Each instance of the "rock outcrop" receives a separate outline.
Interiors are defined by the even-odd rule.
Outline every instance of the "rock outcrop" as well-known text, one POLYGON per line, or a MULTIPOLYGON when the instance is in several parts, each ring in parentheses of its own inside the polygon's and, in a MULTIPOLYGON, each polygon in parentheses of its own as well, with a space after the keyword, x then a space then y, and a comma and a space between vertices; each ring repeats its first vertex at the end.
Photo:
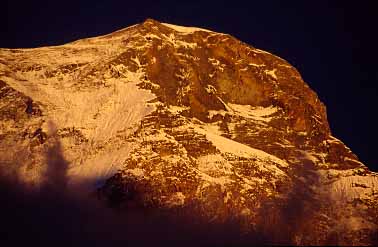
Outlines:
POLYGON ((46 152, 53 141, 59 139, 64 157, 69 163, 68 175, 70 184, 85 183, 90 189, 95 184, 101 196, 112 205, 127 209, 130 205, 160 210, 174 216, 183 215, 191 217, 195 221, 220 225, 235 221, 241 235, 264 233, 272 244, 319 245, 328 244, 355 245, 378 244, 378 175, 372 172, 339 140, 332 136, 327 119, 325 106, 302 79, 298 71, 283 59, 244 43, 229 35, 196 28, 190 28, 161 23, 150 19, 142 23, 104 36, 80 40, 61 46, 30 49, 0 49, 0 163, 3 169, 16 172, 27 181, 37 184, 46 165, 46 152))

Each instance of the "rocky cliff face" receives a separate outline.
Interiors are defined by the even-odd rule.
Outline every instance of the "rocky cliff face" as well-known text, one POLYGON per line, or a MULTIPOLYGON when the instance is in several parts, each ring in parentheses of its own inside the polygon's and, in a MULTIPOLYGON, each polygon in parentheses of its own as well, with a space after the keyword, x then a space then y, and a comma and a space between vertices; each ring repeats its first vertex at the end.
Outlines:
POLYGON ((81 184, 93 189, 97 186, 100 196, 111 204, 126 209, 135 206, 163 211, 175 217, 188 216, 194 221, 220 225, 235 221, 241 235, 256 233, 269 235, 271 243, 309 245, 335 244, 354 245, 378 243, 378 174, 369 171, 343 143, 331 135, 324 106, 295 69, 285 60, 241 42, 229 35, 196 28, 181 27, 149 20, 142 23, 104 36, 81 40, 61 46, 32 49, 0 49, 0 163, 4 171, 15 172, 26 181, 38 185, 49 161, 48 150, 59 141, 63 156, 69 165, 67 172, 70 185, 81 184))

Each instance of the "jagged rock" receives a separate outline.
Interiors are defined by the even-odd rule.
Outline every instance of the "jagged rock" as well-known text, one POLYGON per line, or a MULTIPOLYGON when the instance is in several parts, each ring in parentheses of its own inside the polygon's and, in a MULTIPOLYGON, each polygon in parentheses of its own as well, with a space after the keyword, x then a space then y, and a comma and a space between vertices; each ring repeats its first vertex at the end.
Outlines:
POLYGON ((269 234, 272 244, 320 245, 327 244, 356 245, 377 244, 378 200, 378 175, 372 172, 339 140, 332 136, 328 123, 325 106, 303 80, 297 70, 283 59, 239 41, 232 36, 203 29, 174 26, 149 19, 142 23, 104 36, 80 40, 60 46, 31 49, 0 49, 0 164, 7 169, 16 166, 21 177, 38 185, 39 174, 45 169, 47 147, 58 140, 64 157, 70 164, 67 172, 71 185, 84 180, 89 187, 94 183, 99 187, 100 196, 116 207, 126 208, 130 205, 166 211, 175 216, 188 215, 195 221, 221 225, 231 221, 236 222, 241 234, 269 234))

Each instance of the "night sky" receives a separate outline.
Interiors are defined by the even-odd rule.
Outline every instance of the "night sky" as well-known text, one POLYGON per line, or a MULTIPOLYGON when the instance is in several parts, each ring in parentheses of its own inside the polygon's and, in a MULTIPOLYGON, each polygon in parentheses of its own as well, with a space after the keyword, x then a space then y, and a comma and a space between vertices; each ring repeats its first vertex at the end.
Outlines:
POLYGON ((208 1, 190 2, 178 1, 171 3, 155 1, 101 1, 92 0, 78 1, 9 1, 1 4, 0 48, 23 48, 62 44, 79 39, 108 33, 143 21, 147 18, 178 25, 202 27, 216 31, 230 34, 245 42, 284 58, 297 68, 305 80, 317 93, 326 106, 333 135, 342 140, 372 170, 378 171, 378 156, 376 152, 378 118, 377 113, 378 78, 377 45, 377 10, 372 1, 311 1, 268 1, 264 0, 254 1, 208 1))

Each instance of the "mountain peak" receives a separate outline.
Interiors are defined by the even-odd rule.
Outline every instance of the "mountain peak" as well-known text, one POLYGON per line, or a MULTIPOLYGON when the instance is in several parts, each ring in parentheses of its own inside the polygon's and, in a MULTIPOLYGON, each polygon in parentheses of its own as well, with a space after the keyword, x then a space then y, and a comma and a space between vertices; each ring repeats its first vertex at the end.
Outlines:
POLYGON ((60 46, 21 50, 0 49, 0 111, 2 129, 0 141, 0 164, 10 164, 24 180, 38 185, 44 178, 44 171, 57 160, 54 154, 64 160, 66 170, 62 173, 70 186, 84 185, 93 190, 94 186, 100 186, 99 193, 105 200, 118 205, 133 205, 171 212, 174 216, 189 215, 196 221, 219 224, 238 218, 240 230, 250 234, 259 230, 285 237, 285 244, 313 245, 332 244, 368 244, 376 241, 369 236, 376 234, 378 218, 376 205, 377 197, 378 176, 361 163, 353 152, 331 134, 324 105, 313 90, 305 83, 297 70, 283 59, 244 43, 229 35, 198 28, 177 26, 148 19, 142 23, 103 36, 80 40, 60 46), (333 237, 336 231, 339 236, 336 242, 333 237), (281 229, 270 229, 279 224, 281 229), (291 208, 299 209, 293 214, 291 208), (8 150, 17 150, 17 155, 8 150))

